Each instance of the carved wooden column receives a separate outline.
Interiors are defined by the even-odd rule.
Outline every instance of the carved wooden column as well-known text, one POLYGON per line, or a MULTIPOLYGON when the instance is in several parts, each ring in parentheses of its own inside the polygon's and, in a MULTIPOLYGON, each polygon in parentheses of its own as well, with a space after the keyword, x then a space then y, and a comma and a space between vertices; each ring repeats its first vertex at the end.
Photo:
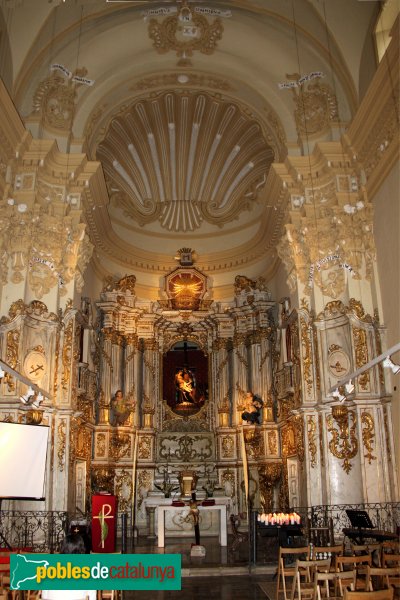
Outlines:
POLYGON ((218 407, 219 419, 219 427, 229 427, 230 423, 230 415, 231 409, 230 404, 229 381, 229 357, 228 353, 229 341, 228 339, 219 338, 214 343, 213 349, 214 359, 214 368, 215 372, 214 385, 216 402, 218 407))
POLYGON ((241 414, 243 411, 244 406, 243 404, 246 392, 248 391, 248 372, 249 366, 247 356, 246 337, 246 333, 235 333, 233 341, 233 382, 234 388, 233 392, 234 404, 236 408, 236 424, 239 425, 242 423, 241 414))
POLYGON ((133 426, 138 426, 137 401, 138 362, 138 339, 136 334, 130 334, 125 337, 125 349, 123 366, 124 382, 124 388, 125 396, 132 408, 132 413, 130 421, 133 426))

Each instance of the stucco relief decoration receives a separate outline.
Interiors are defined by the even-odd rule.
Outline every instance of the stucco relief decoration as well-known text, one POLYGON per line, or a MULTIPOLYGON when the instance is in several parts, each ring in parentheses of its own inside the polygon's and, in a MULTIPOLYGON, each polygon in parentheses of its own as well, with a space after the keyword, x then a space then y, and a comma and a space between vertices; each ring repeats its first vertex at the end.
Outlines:
POLYGON ((314 418, 311 414, 307 418, 307 425, 308 447, 310 464, 311 468, 315 468, 316 466, 317 447, 316 442, 316 423, 314 418))
POLYGON ((125 512, 130 508, 132 500, 132 477, 130 473, 125 470, 119 471, 121 472, 116 472, 115 477, 114 483, 115 487, 115 493, 118 497, 118 508, 120 512, 125 512))
POLYGON ((152 444, 152 440, 151 436, 143 435, 145 436, 140 436, 139 440, 138 449, 138 458, 141 459, 147 459, 151 458, 152 444))
POLYGON ((73 322, 71 319, 65 329, 64 336, 62 354, 62 376, 61 380, 62 388, 66 390, 70 381, 71 369, 72 366, 71 363, 73 357, 72 352, 73 354, 72 344, 73 346, 73 322))
POLYGON ((186 0, 184 0, 179 8, 173 6, 145 11, 145 17, 158 17, 168 15, 160 21, 156 18, 151 18, 148 27, 148 34, 157 52, 163 54, 171 50, 175 51, 177 56, 181 58, 180 64, 189 64, 187 58, 192 56, 194 51, 198 51, 204 54, 211 55, 214 51, 222 37, 224 29, 220 17, 230 17, 232 13, 228 10, 224 10, 209 8, 202 6, 189 7, 186 0), (209 20, 212 16, 216 17, 213 21, 209 20))
POLYGON ((201 305, 201 301, 207 289, 207 278, 195 268, 178 267, 177 269, 168 275, 165 280, 165 291, 169 301, 170 307, 174 310, 199 310, 201 305))
POLYGON ((296 445, 295 432, 294 428, 292 424, 284 427, 281 430, 282 455, 285 457, 291 456, 295 456, 297 454, 296 445))
POLYGON ((365 411, 361 414, 362 432, 362 438, 365 451, 365 457, 368 461, 369 464, 371 464, 372 460, 376 460, 376 456, 373 455, 374 447, 376 441, 375 438, 375 424, 373 415, 365 411))
POLYGON ((160 445, 159 454, 161 459, 169 459, 184 462, 189 462, 195 460, 207 460, 213 457, 213 447, 211 438, 201 435, 173 435, 164 437, 160 445))
POLYGON ((59 422, 57 431, 58 433, 58 447, 57 451, 58 461, 58 467, 60 471, 64 470, 65 463, 66 445, 66 439, 67 423, 66 419, 61 419, 59 422))
MULTIPOLYGON (((0 201, 0 246, 3 250, 2 254, 4 265, 9 265, 9 277, 7 267, 1 272, 8 282, 8 276, 12 283, 19 284, 23 279, 27 270, 29 286, 39 300, 56 286, 61 296, 67 294, 67 285, 76 278, 78 288, 83 284, 83 273, 91 256, 93 247, 85 234, 85 225, 79 222, 81 211, 72 202, 64 201, 61 209, 60 201, 66 198, 66 190, 58 185, 58 192, 45 185, 43 181, 38 181, 38 193, 42 201, 31 206, 0 201), (55 211, 53 201, 57 203, 57 211, 55 211)), ((15 186, 19 185, 16 179, 23 177, 22 173, 15 178, 15 186)))
POLYGON ((231 436, 223 436, 222 440, 221 441, 221 445, 222 457, 225 458, 230 458, 234 456, 234 441, 231 436))
MULTIPOLYGON (((320 161, 318 165, 319 173, 325 169, 336 172, 317 176, 317 166, 312 174, 299 171, 292 185, 291 193, 287 192, 289 211, 285 234, 278 245, 278 253, 285 265, 288 276, 288 284, 293 288, 297 280, 304 286, 303 293, 309 295, 315 285, 326 295, 336 300, 344 292, 347 277, 370 280, 372 276, 375 257, 375 248, 373 236, 372 207, 356 174, 343 173, 343 168, 320 156, 320 161), (346 204, 342 199, 346 193, 346 204)), ((351 158, 347 164, 351 165, 351 158)))
MULTIPOLYGON (((324 84, 317 79, 312 83, 309 81, 297 86, 291 88, 295 105, 295 111, 294 113, 297 131, 300 137, 309 135, 322 134, 328 129, 331 123, 338 120, 338 111, 337 100, 333 90, 329 84, 324 84)), ((297 82, 301 79, 298 73, 287 75, 288 80, 297 82)))
POLYGON ((110 436, 110 454, 115 460, 119 460, 123 458, 129 458, 131 454, 131 450, 132 446, 131 441, 131 435, 124 433, 116 433, 110 436))
POLYGON ((96 455, 96 458, 101 458, 106 456, 106 434, 104 433, 98 433, 96 436, 96 447, 95 451, 96 455))
MULTIPOLYGON (((10 367, 17 370, 19 363, 19 345, 21 334, 20 330, 15 329, 7 332, 6 339, 6 355, 5 360, 10 367)), ((12 375, 6 372, 4 377, 3 382, 6 383, 9 391, 12 391, 16 389, 16 385, 15 380, 12 375)))
MULTIPOLYGON (((355 349, 355 363, 356 369, 361 367, 368 362, 369 358, 368 357, 367 334, 365 329, 358 327, 353 327, 352 329, 355 349)), ((358 377, 358 385, 361 390, 368 391, 370 390, 370 372, 367 370, 358 377)))
POLYGON ((260 498, 261 505, 265 513, 272 510, 273 498, 273 490, 280 480, 282 475, 282 463, 269 463, 258 469, 259 476, 260 498))
POLYGON ((269 431, 267 435, 269 453, 274 455, 278 453, 278 446, 277 433, 274 431, 269 431))
POLYGON ((274 159, 274 151, 266 139, 260 124, 249 111, 237 103, 206 92, 186 90, 179 92, 165 91, 156 93, 150 98, 138 99, 131 105, 120 110, 104 127, 97 143, 96 158, 102 162, 111 199, 111 209, 129 221, 142 226, 158 220, 163 228, 171 232, 185 232, 198 230, 203 221, 221 227, 235 219, 244 211, 251 209, 265 186, 267 174, 274 159))
POLYGON ((144 499, 147 495, 148 491, 151 486, 152 477, 151 472, 144 470, 139 470, 138 475, 138 482, 137 480, 138 492, 137 505, 138 511, 141 509, 144 499))
POLYGON ((343 469, 348 475, 352 467, 350 460, 356 456, 358 452, 358 443, 356 431, 357 424, 355 412, 347 409, 345 405, 337 405, 332 407, 332 414, 326 416, 328 431, 331 435, 331 439, 329 442, 329 449, 332 455, 343 461, 342 466, 343 469))
POLYGON ((76 69, 71 78, 66 78, 55 71, 38 85, 33 100, 33 113, 40 113, 43 121, 43 124, 59 131, 66 131, 70 130, 72 123, 77 95, 77 89, 80 84, 72 77, 85 77, 87 73, 86 68, 76 69))

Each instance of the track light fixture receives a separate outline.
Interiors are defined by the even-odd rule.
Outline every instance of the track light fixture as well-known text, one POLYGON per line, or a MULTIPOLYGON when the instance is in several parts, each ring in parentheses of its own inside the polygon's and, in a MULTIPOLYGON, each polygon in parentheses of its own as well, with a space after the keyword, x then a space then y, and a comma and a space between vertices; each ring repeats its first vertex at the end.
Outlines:
POLYGON ((393 362, 389 356, 385 358, 385 359, 383 362, 383 366, 387 368, 391 368, 394 375, 400 372, 400 365, 397 364, 393 362))

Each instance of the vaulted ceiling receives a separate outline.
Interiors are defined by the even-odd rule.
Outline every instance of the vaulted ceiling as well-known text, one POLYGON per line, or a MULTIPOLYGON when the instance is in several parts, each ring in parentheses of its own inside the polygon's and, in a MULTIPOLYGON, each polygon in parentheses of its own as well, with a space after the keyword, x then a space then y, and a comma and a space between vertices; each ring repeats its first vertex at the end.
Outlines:
POLYGON ((307 153, 315 142, 339 138, 352 118, 368 78, 373 76, 374 60, 372 47, 368 41, 379 3, 354 0, 291 0, 172 1, 40 0, 1 0, 3 24, 9 35, 2 38, 3 76, 19 111, 35 137, 56 137, 62 151, 86 152, 90 159, 102 162, 106 193, 95 198, 97 213, 86 217, 91 235, 105 240, 92 259, 97 276, 141 271, 144 283, 150 287, 173 263, 177 249, 191 246, 197 253, 197 266, 212 276, 214 288, 227 286, 238 271, 251 277, 273 275, 279 263, 275 248, 282 231, 285 207, 271 202, 268 176, 274 162, 283 162, 286 156, 307 153), (300 95, 299 78, 317 72, 308 94, 300 95))

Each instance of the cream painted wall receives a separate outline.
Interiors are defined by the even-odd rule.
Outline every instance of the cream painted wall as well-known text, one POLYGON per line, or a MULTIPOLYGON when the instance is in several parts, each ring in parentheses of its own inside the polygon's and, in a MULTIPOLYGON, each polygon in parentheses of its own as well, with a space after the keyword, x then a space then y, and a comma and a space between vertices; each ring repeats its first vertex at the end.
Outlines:
MULTIPOLYGON (((400 341, 400 167, 398 162, 383 183, 373 200, 374 208, 374 229, 377 252, 377 259, 383 311, 383 322, 387 329, 386 343, 389 348, 400 341)), ((393 422, 398 474, 400 480, 400 441, 400 374, 392 376, 393 394, 392 402, 393 412, 393 422)), ((400 351, 393 355, 394 362, 400 363, 400 351)))

